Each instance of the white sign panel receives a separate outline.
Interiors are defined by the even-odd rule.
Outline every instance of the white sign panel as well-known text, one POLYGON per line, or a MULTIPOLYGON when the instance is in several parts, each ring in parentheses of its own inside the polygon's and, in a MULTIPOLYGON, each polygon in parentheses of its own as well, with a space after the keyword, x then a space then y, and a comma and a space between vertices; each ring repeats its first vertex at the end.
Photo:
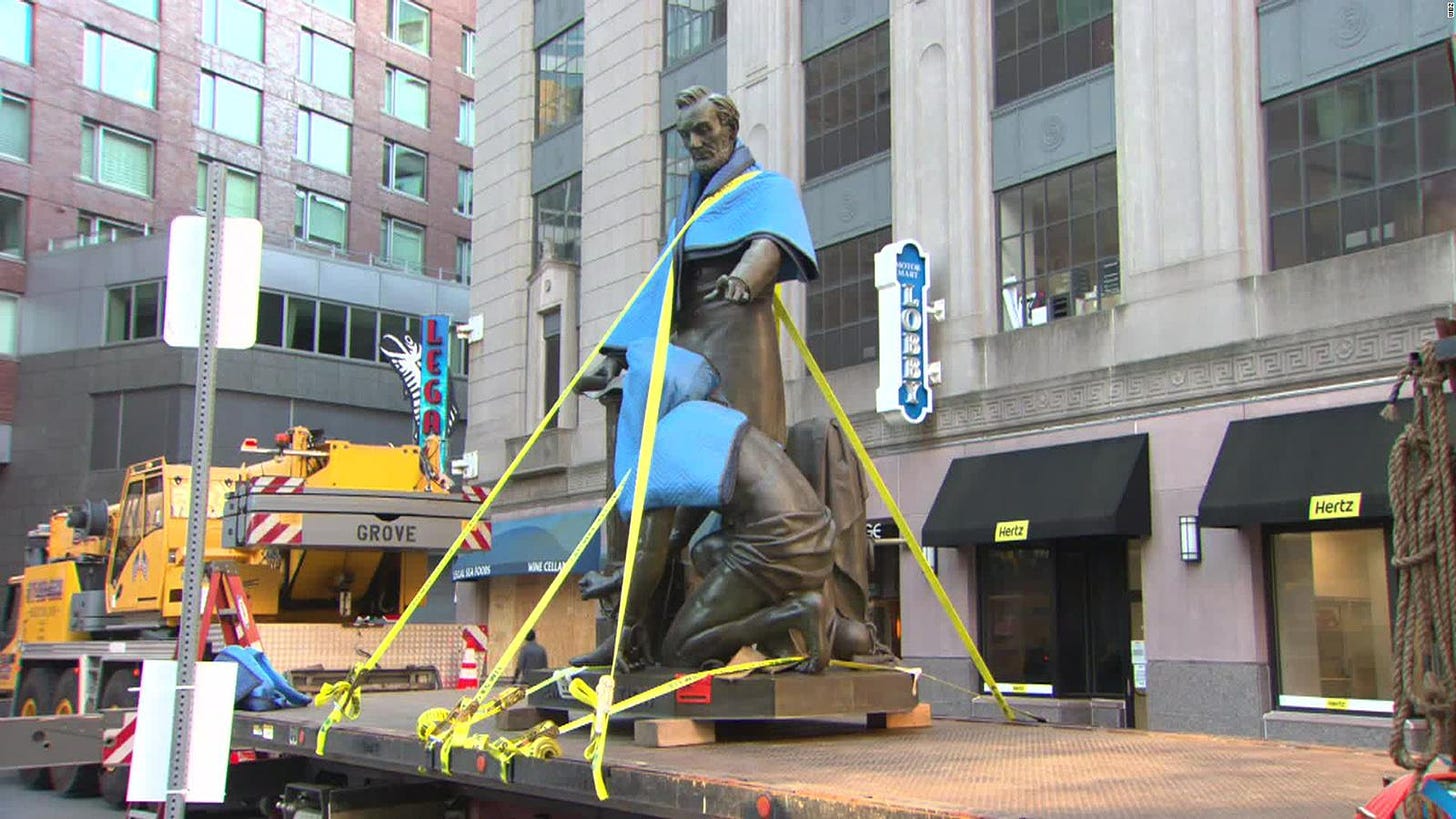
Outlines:
POLYGON ((876 392, 876 410, 883 413, 897 411, 910 423, 921 423, 933 410, 931 365, 929 361, 926 298, 929 286, 929 262, 918 243, 911 239, 887 245, 874 256, 875 286, 878 292, 879 344, 880 381, 876 392))
MULTIPOLYGON (((225 796, 233 721, 234 697, 238 665, 230 662, 197 662, 195 675, 187 772, 186 801, 190 803, 223 803, 225 796)), ((133 753, 126 800, 133 802, 166 802, 175 720, 176 660, 146 660, 143 665, 133 753)))
MULTIPOLYGON (((221 349, 249 349, 255 344, 259 287, 261 271, 262 222, 251 218, 228 217, 223 220, 223 255, 219 272, 219 290, 216 346, 221 349)), ((206 268, 206 221, 203 216, 174 217, 170 227, 163 324, 164 342, 173 347, 198 347, 201 333, 203 292, 206 268)))

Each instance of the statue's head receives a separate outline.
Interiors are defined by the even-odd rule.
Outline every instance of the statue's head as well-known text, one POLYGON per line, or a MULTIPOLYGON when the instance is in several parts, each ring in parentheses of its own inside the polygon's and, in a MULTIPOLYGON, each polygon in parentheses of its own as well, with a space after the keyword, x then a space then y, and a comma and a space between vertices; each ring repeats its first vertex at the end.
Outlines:
POLYGON ((691 156, 694 169, 707 177, 729 162, 736 144, 739 126, 739 112, 733 101, 726 96, 712 92, 702 86, 693 86, 678 93, 675 100, 678 113, 676 129, 691 156))

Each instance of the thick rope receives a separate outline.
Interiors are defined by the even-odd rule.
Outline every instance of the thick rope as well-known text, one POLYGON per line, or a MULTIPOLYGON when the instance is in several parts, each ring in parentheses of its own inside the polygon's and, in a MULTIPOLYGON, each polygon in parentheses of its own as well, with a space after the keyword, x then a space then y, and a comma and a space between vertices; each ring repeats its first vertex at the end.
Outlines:
MULTIPOLYGON (((1425 774, 1440 755, 1456 752, 1456 726, 1452 722, 1456 693, 1453 665, 1456 661, 1456 631, 1453 627, 1456 604, 1456 479, 1453 472, 1444 388, 1446 377, 1443 365, 1435 359, 1434 343, 1428 341, 1402 372, 1396 390, 1408 376, 1414 381, 1414 417, 1397 439, 1389 458, 1389 490, 1394 521, 1392 565, 1397 579, 1396 621, 1394 627, 1393 711, 1389 751, 1395 763, 1414 772, 1417 779, 1405 806, 1407 816, 1418 816, 1424 799, 1416 797, 1425 774), (1431 728, 1428 748, 1410 748, 1406 740, 1405 721, 1423 715, 1431 728)), ((1394 412, 1381 412, 1389 419, 1394 412)))

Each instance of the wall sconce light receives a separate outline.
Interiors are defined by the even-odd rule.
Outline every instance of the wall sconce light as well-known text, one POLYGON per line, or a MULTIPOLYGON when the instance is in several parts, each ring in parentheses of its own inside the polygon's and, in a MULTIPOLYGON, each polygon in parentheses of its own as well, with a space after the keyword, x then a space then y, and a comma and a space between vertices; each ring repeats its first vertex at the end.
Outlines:
POLYGON ((1180 556, 1185 563, 1201 563, 1201 533, 1198 516, 1179 516, 1180 556))

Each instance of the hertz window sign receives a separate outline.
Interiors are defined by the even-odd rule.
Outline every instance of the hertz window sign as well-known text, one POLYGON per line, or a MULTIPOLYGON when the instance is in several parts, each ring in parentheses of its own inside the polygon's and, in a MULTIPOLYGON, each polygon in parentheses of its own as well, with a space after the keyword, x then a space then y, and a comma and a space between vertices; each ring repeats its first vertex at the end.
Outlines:
POLYGON ((1308 519, 1312 521, 1317 520, 1352 518, 1360 518, 1362 501, 1362 492, 1310 496, 1308 512, 1308 519))
POLYGON ((880 379, 876 394, 877 412, 897 411, 910 423, 921 423, 933 410, 932 385, 939 383, 939 363, 929 361, 927 317, 943 317, 943 300, 928 308, 926 301, 929 284, 929 263, 919 244, 911 239, 887 245, 874 255, 875 284, 878 294, 880 379))

